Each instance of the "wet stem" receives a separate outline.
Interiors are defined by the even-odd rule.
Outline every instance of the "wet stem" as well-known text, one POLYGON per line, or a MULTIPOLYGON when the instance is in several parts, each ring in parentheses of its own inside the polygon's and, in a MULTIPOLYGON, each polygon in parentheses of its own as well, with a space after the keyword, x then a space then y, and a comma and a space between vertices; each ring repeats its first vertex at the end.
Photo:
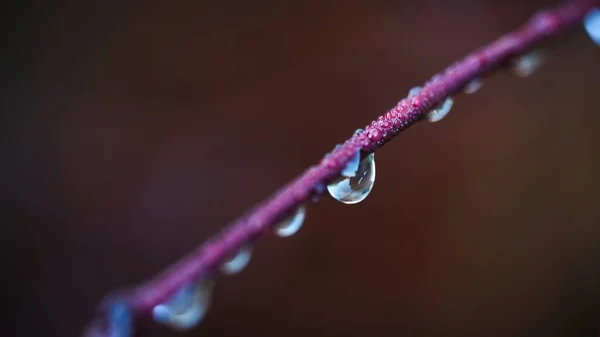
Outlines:
POLYGON ((583 20, 592 40, 600 45, 600 0, 575 0, 566 2, 553 10, 540 11, 521 27, 470 54, 434 76, 421 87, 415 87, 396 106, 364 128, 355 133, 346 141, 324 156, 318 164, 309 168, 266 200, 258 204, 249 212, 226 227, 222 231, 156 277, 132 289, 112 292, 100 303, 96 318, 85 329, 84 335, 91 337, 128 337, 134 333, 134 316, 153 315, 155 321, 166 324, 177 330, 186 330, 193 327, 202 319, 207 308, 212 287, 211 275, 217 270, 229 275, 241 271, 249 261, 251 254, 247 244, 271 230, 281 237, 293 235, 301 226, 305 216, 305 204, 318 199, 326 191, 339 201, 350 204, 363 200, 370 192, 375 176, 374 151, 390 141, 401 132, 416 122, 426 120, 434 123, 440 120, 450 111, 453 104, 452 96, 461 92, 474 93, 481 87, 483 77, 509 65, 517 76, 528 76, 541 65, 544 57, 533 48, 541 41, 556 35, 583 20))

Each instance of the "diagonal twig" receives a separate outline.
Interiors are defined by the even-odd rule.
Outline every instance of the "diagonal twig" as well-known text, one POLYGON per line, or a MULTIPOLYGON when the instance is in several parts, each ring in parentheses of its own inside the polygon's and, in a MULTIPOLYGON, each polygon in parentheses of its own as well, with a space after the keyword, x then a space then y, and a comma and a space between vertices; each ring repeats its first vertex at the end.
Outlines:
POLYGON ((572 0, 564 3, 555 9, 538 12, 520 28, 503 36, 448 67, 425 83, 421 91, 402 100, 393 108, 347 140, 343 144, 324 156, 318 164, 310 167, 299 176, 281 188, 266 200, 258 204, 223 230, 156 277, 130 290, 111 294, 101 303, 97 317, 86 331, 87 336, 104 337, 127 337, 132 334, 134 317, 149 314, 155 306, 161 304, 178 290, 208 274, 231 253, 250 241, 259 237, 274 225, 310 199, 317 197, 324 193, 327 184, 337 177, 359 150, 362 156, 371 153, 391 140, 400 132, 406 129, 448 98, 464 89, 471 82, 495 70, 507 65, 517 57, 526 53, 540 41, 556 35, 582 20, 589 11, 600 5, 600 0, 572 0))

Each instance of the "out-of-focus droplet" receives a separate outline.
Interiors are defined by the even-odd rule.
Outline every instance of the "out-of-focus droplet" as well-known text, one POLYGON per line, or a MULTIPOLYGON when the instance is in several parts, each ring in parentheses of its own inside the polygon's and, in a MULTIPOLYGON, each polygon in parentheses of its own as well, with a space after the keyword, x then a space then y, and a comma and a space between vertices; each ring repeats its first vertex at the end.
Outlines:
POLYGON ((252 253, 250 246, 242 246, 237 253, 224 262, 220 267, 221 272, 229 275, 236 274, 242 271, 248 264, 250 260, 252 253))
POLYGON ((133 316, 130 309, 125 303, 117 302, 112 305, 109 312, 109 328, 112 334, 111 336, 120 337, 127 337, 133 335, 133 316))
POLYGON ((275 234, 281 237, 287 237, 295 234, 302 226, 305 218, 306 210, 305 206, 299 206, 291 215, 274 226, 273 230, 275 234))
POLYGON ((468 94, 472 94, 476 92, 482 87, 483 83, 484 82, 480 79, 475 79, 473 80, 467 84, 463 90, 464 93, 468 94))
POLYGON ((445 101, 434 108, 426 114, 426 117, 429 122, 437 122, 441 120, 448 114, 451 109, 453 105, 453 99, 449 96, 445 101))
POLYGON ((129 337, 134 335, 133 319, 133 315, 128 305, 123 301, 118 299, 115 301, 106 301, 101 304, 100 315, 88 325, 82 333, 81 337, 102 337, 106 336, 115 337, 129 337))
MULTIPOLYGON (((431 122, 435 122, 439 121, 445 117, 451 109, 453 104, 453 99, 450 97, 445 100, 445 101, 434 108, 426 114, 427 120, 431 122)), ((422 87, 416 86, 409 90, 408 96, 409 98, 413 97, 419 93, 422 89, 422 87)))
POLYGON ((593 41, 600 47, 600 7, 592 10, 585 16, 584 21, 584 26, 588 34, 593 41))
POLYGON ((173 295, 167 302, 158 305, 153 308, 152 316, 156 322, 170 326, 173 330, 182 331, 189 330, 197 325, 204 317, 207 311, 210 302, 213 284, 212 280, 207 279, 194 283, 183 288, 173 295))
POLYGON ((538 51, 533 51, 526 54, 520 56, 515 59, 512 63, 512 67, 513 71, 517 76, 522 77, 527 77, 531 75, 540 68, 543 63, 544 59, 544 54, 538 51))
POLYGON ((315 186, 314 193, 317 197, 323 194, 325 190, 325 188, 324 184, 317 184, 319 185, 315 186))
POLYGON ((371 191, 375 180, 375 167, 374 152, 361 159, 354 175, 350 177, 341 175, 329 184, 327 188, 331 196, 341 202, 348 204, 355 204, 365 199, 371 191))
POLYGON ((418 94, 422 89, 423 88, 419 86, 415 86, 409 90, 408 95, 409 98, 414 96, 418 94))

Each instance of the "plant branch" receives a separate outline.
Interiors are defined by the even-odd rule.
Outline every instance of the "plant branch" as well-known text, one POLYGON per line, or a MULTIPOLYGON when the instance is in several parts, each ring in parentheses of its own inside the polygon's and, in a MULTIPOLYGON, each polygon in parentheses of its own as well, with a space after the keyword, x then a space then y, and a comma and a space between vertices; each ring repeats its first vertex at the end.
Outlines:
POLYGON ((207 275, 232 252, 270 230, 273 225, 287 216, 303 203, 324 193, 326 184, 333 180, 358 151, 363 155, 373 152, 394 138, 397 134, 423 118, 425 114, 448 98, 464 89, 467 84, 495 70, 507 65, 517 57, 527 52, 543 39, 554 36, 581 21, 587 12, 600 5, 600 0, 576 0, 567 2, 555 9, 538 12, 523 26, 467 56, 427 81, 419 93, 401 100, 398 105, 365 127, 363 131, 355 134, 334 150, 323 157, 319 163, 309 168, 296 178, 232 223, 223 230, 156 277, 130 290, 109 295, 101 304, 97 319, 92 323, 87 331, 88 336, 125 337, 131 335, 133 317, 148 315, 155 306, 165 301, 179 289, 207 275))

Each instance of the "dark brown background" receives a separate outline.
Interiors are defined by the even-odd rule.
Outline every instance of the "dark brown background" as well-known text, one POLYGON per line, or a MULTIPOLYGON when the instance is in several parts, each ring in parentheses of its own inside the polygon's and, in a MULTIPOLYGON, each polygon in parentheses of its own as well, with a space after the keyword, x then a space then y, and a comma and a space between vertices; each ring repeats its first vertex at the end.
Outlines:
MULTIPOLYGON (((551 1, 368 1, 258 1, 116 2, 58 1, 16 12, 8 54, 13 57, 5 92, 9 108, 4 116, 2 137, 3 267, 9 311, 4 327, 21 336, 76 336, 91 317, 96 303, 109 289, 142 281, 162 269, 320 158, 326 152, 404 97, 407 91, 468 52, 522 23, 537 7, 555 4, 551 1)), ((247 270, 238 276, 219 279, 211 311, 201 326, 184 336, 594 336, 600 325, 600 139, 599 126, 600 49, 578 28, 550 43, 546 65, 532 77, 523 79, 499 72, 475 96, 457 96, 452 113, 441 123, 416 125, 377 153, 377 181, 372 193, 362 204, 347 206, 327 198, 309 207, 305 227, 292 239, 262 239, 247 270)), ((145 321, 139 324, 141 336, 178 336, 165 328, 145 321)))

